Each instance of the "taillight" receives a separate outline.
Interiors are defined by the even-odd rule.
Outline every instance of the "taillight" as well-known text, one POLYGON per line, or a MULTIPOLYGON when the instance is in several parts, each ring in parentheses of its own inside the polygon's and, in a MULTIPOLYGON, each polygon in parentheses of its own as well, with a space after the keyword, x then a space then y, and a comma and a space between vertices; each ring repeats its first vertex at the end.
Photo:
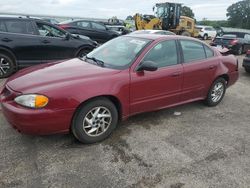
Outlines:
POLYGON ((247 50, 246 54, 249 55, 250 55, 250 50, 247 50))
POLYGON ((239 62, 237 58, 236 70, 237 72, 239 67, 239 62))
POLYGON ((231 45, 235 45, 239 42, 238 41, 237 39, 235 39, 231 41, 230 42, 231 45))
POLYGON ((70 26, 67 24, 61 24, 63 25, 59 25, 57 26, 63 29, 67 28, 68 27, 70 26))

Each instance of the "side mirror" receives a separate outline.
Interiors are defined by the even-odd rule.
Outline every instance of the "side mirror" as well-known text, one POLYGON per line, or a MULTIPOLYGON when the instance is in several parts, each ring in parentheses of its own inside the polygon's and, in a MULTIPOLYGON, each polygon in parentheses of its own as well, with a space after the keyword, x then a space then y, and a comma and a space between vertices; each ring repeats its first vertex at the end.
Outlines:
POLYGON ((155 62, 151 61, 144 61, 146 62, 142 62, 141 64, 137 69, 138 72, 145 71, 156 71, 158 68, 157 64, 155 62))
POLYGON ((69 40, 70 38, 70 34, 68 33, 66 33, 65 38, 65 40, 69 40))

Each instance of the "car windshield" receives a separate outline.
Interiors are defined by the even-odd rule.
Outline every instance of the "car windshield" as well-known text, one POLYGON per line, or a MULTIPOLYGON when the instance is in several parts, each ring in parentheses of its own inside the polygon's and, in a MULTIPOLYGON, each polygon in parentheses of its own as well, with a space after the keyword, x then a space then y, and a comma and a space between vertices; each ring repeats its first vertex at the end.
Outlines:
POLYGON ((110 41, 95 49, 95 50, 88 54, 86 59, 93 59, 93 58, 104 63, 104 65, 103 66, 116 69, 120 69, 121 70, 129 67, 134 60, 140 53, 144 47, 148 45, 151 41, 151 40, 134 37, 124 36, 123 37, 119 37, 110 41))

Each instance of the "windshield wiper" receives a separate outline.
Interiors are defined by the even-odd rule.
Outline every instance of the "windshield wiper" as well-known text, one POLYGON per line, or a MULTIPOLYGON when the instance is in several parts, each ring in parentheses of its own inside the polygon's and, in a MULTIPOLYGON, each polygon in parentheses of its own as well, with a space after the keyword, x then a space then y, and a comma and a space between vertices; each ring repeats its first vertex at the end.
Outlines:
POLYGON ((101 60, 97 59, 94 57, 88 57, 86 54, 85 58, 93 61, 98 65, 104 67, 104 62, 101 60))

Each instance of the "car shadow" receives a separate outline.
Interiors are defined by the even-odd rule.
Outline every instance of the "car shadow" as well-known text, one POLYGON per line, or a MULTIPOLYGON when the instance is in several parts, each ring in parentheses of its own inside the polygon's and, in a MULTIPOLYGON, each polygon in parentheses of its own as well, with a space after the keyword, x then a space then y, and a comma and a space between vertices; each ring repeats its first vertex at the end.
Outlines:
POLYGON ((110 137, 105 140, 98 143, 92 144, 83 144, 76 140, 72 134, 57 135, 37 136, 32 136, 24 135, 25 139, 29 139, 29 142, 35 143, 38 145, 44 145, 54 147, 58 147, 66 149, 73 148, 84 148, 92 146, 105 145, 112 145, 118 142, 123 139, 123 137, 129 136, 132 131, 138 127, 142 127, 148 130, 152 128, 155 124, 159 125, 165 120, 171 118, 182 118, 182 114, 177 116, 173 114, 176 112, 184 113, 191 110, 201 110, 207 107, 200 101, 188 104, 166 109, 150 112, 143 113, 141 114, 135 115, 124 121, 119 123, 117 127, 114 131, 110 136, 110 137))

